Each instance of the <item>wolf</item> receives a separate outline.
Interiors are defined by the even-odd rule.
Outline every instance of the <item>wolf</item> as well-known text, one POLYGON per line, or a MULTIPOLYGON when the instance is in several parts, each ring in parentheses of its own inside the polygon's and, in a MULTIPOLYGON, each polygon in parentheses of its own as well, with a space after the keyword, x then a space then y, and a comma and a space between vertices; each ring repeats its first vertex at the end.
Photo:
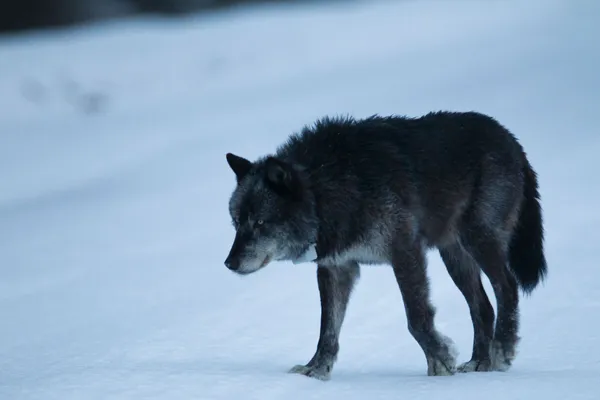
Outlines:
POLYGON ((424 353, 429 376, 452 375, 458 372, 487 371, 507 371, 515 358, 519 335, 519 287, 526 296, 546 277, 547 267, 544 251, 544 231, 537 176, 516 136, 491 116, 473 111, 464 112, 439 111, 416 117, 374 115, 360 120, 347 116, 324 117, 294 133, 273 153, 252 161, 232 153, 226 153, 226 159, 237 180, 228 205, 236 235, 224 265, 241 276, 255 273, 274 261, 315 262, 321 309, 320 332, 315 354, 308 363, 295 366, 290 371, 323 380, 329 380, 339 351, 339 337, 351 294, 360 275, 360 265, 386 264, 391 266, 403 299, 409 331, 424 353), (450 276, 468 304, 474 333, 471 359, 457 366, 453 342, 436 328, 426 267, 426 251, 436 248, 450 276), (497 303, 497 317, 482 284, 481 270, 490 281, 497 303))

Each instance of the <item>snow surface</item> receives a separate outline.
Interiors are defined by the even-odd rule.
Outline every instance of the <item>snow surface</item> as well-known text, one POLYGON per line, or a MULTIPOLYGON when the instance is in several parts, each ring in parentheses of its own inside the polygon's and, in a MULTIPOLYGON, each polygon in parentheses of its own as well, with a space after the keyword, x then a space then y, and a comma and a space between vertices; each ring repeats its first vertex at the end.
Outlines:
MULTIPOLYGON (((595 1, 428 1, 424 0, 282 7, 268 6, 176 21, 146 20, 115 22, 51 34, 43 33, 0 39, 0 399, 440 399, 598 399, 600 395, 600 272, 597 259, 600 133, 597 122, 600 100, 600 4, 595 1), (326 114, 351 114, 360 118, 374 113, 418 115, 436 109, 476 110, 492 114, 519 136, 540 175, 547 234, 548 281, 521 303, 522 339, 518 358, 510 371, 427 378, 425 358, 407 330, 401 297, 389 267, 364 268, 343 329, 339 359, 329 383, 285 373, 291 366, 308 361, 315 349, 319 326, 319 304, 314 265, 278 263, 254 275, 239 278, 222 265, 233 237, 226 204, 235 182, 223 156, 228 150, 253 158, 273 150, 290 133, 326 114)), ((472 329, 466 303, 446 273, 437 253, 430 253, 430 273, 439 329, 454 339, 465 362, 470 356, 472 329)))

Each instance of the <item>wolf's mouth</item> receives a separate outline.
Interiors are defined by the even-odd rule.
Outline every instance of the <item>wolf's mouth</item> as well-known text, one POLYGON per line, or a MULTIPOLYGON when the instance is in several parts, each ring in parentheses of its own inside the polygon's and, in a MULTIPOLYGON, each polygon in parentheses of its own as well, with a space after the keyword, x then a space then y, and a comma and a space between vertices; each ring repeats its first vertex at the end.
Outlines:
POLYGON ((260 266, 260 268, 262 268, 266 266, 271 260, 271 257, 268 255, 267 255, 264 260, 260 266))

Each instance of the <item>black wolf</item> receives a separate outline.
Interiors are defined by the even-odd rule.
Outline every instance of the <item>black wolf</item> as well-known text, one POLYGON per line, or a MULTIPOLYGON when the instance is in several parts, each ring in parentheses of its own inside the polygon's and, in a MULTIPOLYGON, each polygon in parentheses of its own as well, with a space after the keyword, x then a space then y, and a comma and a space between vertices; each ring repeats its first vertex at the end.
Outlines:
POLYGON ((543 246, 544 235, 537 177, 522 147, 511 133, 492 117, 474 112, 435 112, 417 118, 373 116, 359 121, 349 117, 324 118, 294 134, 275 153, 252 162, 229 152, 226 158, 238 181, 228 206, 237 234, 224 265, 240 274, 249 274, 264 267, 272 260, 311 261, 316 263, 321 305, 320 335, 315 354, 307 364, 294 367, 289 371, 324 380, 329 378, 339 350, 339 336, 351 292, 359 276, 359 264, 391 264, 400 289, 406 311, 409 331, 425 353, 429 375, 450 375, 456 372, 507 370, 513 361, 518 340, 518 288, 529 294, 544 277, 547 269, 543 246), (426 249, 437 248, 450 276, 467 301, 474 329, 472 359, 457 368, 452 342, 436 330, 426 270, 426 249), (484 272, 492 284, 497 304, 497 318, 482 284, 480 271, 484 272))

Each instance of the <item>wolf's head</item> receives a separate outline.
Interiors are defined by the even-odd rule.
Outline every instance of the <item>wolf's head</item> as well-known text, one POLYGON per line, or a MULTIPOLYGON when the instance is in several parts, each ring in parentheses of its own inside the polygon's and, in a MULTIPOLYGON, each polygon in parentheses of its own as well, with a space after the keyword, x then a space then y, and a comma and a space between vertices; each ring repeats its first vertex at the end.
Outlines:
POLYGON ((237 183, 229 203, 229 210, 236 233, 234 241, 225 264, 231 270, 244 275, 252 273, 264 267, 273 260, 290 260, 298 257, 315 241, 317 229, 314 198, 310 189, 308 177, 299 167, 274 157, 267 157, 254 163, 244 158, 228 153, 226 157, 229 165, 235 174, 237 183))

